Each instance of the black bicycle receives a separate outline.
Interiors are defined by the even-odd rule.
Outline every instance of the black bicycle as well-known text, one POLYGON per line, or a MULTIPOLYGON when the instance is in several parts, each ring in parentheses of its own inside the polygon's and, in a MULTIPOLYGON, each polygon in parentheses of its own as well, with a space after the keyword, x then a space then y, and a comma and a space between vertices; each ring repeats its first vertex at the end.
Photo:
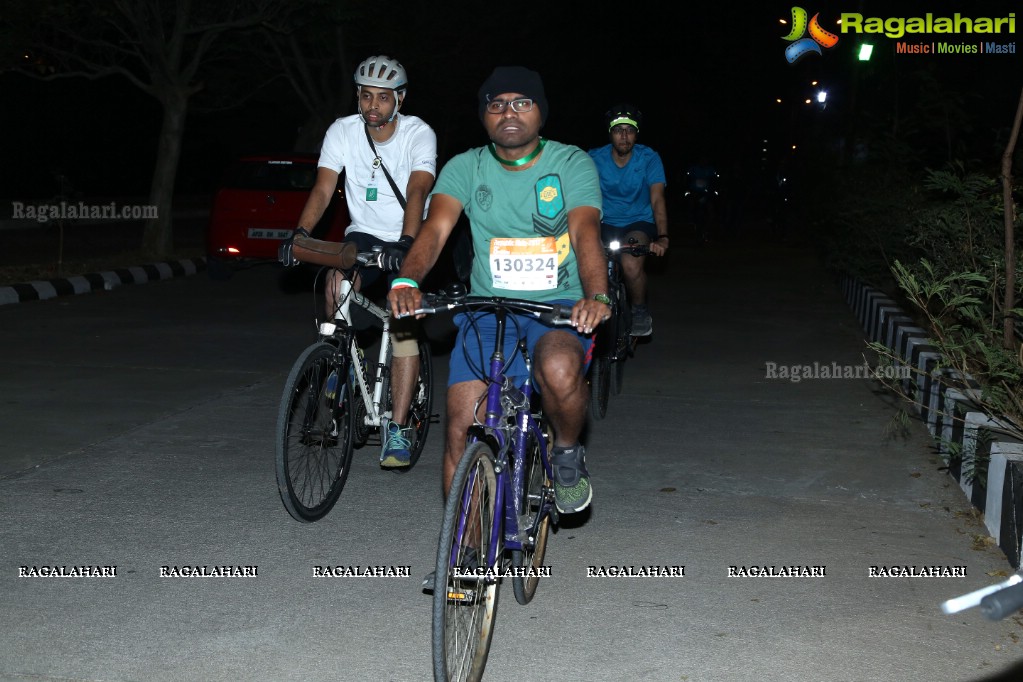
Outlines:
POLYGON ((621 258, 624 253, 636 257, 649 255, 649 245, 638 244, 633 238, 627 246, 613 240, 605 247, 608 263, 609 296, 612 300, 612 318, 598 327, 596 335, 589 375, 591 392, 590 403, 590 413, 594 420, 602 420, 606 415, 610 395, 618 395, 622 390, 626 360, 634 354, 637 338, 632 335, 632 319, 631 308, 621 270, 621 258))

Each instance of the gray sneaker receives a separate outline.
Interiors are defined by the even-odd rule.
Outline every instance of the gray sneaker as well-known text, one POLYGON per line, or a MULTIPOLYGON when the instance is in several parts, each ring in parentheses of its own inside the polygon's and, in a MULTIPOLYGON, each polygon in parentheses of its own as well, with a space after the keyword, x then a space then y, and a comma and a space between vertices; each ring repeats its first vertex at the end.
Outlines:
POLYGON ((632 310, 632 325, 631 334, 634 336, 647 336, 652 334, 652 319, 646 305, 635 305, 632 310))
POLYGON ((588 506, 592 498, 592 489, 585 466, 585 448, 578 444, 570 448, 563 448, 555 447, 552 452, 551 463, 554 474, 554 483, 555 505, 560 513, 573 513, 581 511, 588 506))

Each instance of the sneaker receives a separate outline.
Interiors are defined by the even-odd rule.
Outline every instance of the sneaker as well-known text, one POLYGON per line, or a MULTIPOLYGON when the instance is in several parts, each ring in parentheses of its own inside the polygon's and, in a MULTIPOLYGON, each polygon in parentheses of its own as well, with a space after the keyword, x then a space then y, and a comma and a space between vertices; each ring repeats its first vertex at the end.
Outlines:
POLYGON ((632 311, 632 327, 631 334, 634 336, 647 336, 652 334, 652 319, 646 305, 634 305, 632 311))
MULTIPOLYGON (((470 571, 474 571, 479 568, 478 554, 476 548, 472 547, 467 547, 462 555, 461 568, 470 571)), ((435 589, 436 575, 436 571, 432 571, 426 576, 422 582, 422 590, 428 593, 432 593, 435 589)))
POLYGON ((555 505, 558 511, 562 513, 573 513, 581 511, 588 506, 592 498, 592 491, 585 465, 585 448, 581 445, 577 445, 570 448, 555 447, 552 454, 551 463, 554 474, 554 483, 555 505))
POLYGON ((411 429, 403 428, 395 422, 388 420, 383 436, 383 445, 381 454, 380 465, 385 468, 401 468, 410 466, 410 451, 411 441, 405 436, 411 429))

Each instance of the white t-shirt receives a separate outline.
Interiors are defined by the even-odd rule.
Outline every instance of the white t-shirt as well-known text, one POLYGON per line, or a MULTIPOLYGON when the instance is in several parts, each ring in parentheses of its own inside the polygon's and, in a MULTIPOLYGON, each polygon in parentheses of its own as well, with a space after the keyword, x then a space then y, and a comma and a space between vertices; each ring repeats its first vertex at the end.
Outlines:
MULTIPOLYGON (((321 149, 318 165, 339 173, 346 168, 345 189, 351 222, 348 230, 367 233, 386 241, 395 241, 401 236, 404 212, 382 169, 373 169, 374 153, 367 139, 365 123, 358 113, 337 119, 326 132, 321 149)), ((436 177, 437 153, 436 135, 432 128, 418 117, 398 113, 396 132, 384 143, 374 142, 375 148, 398 188, 405 194, 412 171, 425 171, 436 177)))

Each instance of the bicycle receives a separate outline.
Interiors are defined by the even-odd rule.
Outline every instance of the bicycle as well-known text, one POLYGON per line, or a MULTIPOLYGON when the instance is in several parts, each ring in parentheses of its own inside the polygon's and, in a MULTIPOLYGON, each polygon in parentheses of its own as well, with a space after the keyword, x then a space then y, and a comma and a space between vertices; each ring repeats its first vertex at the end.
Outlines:
POLYGON ((637 337, 632 336, 632 321, 631 308, 621 270, 621 256, 626 253, 636 257, 649 255, 649 245, 637 244, 634 238, 626 246, 615 240, 605 246, 608 263, 609 296, 612 300, 612 318, 598 327, 590 370, 590 413, 593 419, 601 421, 606 415, 610 395, 620 395, 623 385, 626 360, 633 355, 637 344, 637 337))
POLYGON ((686 218, 689 225, 698 244, 705 244, 711 241, 718 229, 719 207, 720 196, 717 187, 720 175, 710 167, 701 165, 690 168, 687 172, 687 188, 683 196, 686 218))
POLYGON ((534 317, 549 325, 570 325, 571 307, 503 297, 465 297, 463 286, 456 290, 424 297, 423 305, 414 315, 453 311, 494 313, 496 320, 495 342, 486 376, 487 389, 475 407, 485 406, 485 420, 470 427, 465 451, 455 471, 444 512, 433 585, 432 650, 435 680, 480 680, 486 664, 494 628, 500 578, 510 575, 516 602, 525 605, 533 599, 540 578, 548 574, 543 565, 551 524, 557 525, 549 450, 553 445, 553 431, 536 403, 530 376, 532 365, 524 339, 519 335, 516 350, 525 362, 527 379, 518 387, 504 372, 513 359, 505 357, 503 349, 511 312, 534 317))
MULTIPOLYGON (((313 522, 323 518, 336 503, 348 478, 354 449, 367 444, 371 432, 378 432, 392 415, 390 381, 391 340, 389 312, 349 286, 343 288, 339 309, 353 304, 383 326, 376 365, 370 368, 354 325, 329 320, 318 324, 317 340, 300 353, 288 376, 279 408, 276 437, 276 475, 280 496, 287 511, 298 521, 313 522)), ((349 271, 351 278, 363 267, 380 267, 380 251, 358 253, 354 244, 321 241, 309 238, 295 237, 293 251, 296 260, 349 271)), ((419 339, 419 371, 406 424, 413 426, 409 467, 393 471, 408 471, 415 465, 423 449, 432 417, 432 356, 429 342, 419 339)))
POLYGON ((1004 581, 943 602, 940 607, 945 614, 954 614, 979 605, 981 611, 989 620, 996 621, 1006 618, 1023 608, 1023 577, 1019 574, 1014 574, 1004 581))

